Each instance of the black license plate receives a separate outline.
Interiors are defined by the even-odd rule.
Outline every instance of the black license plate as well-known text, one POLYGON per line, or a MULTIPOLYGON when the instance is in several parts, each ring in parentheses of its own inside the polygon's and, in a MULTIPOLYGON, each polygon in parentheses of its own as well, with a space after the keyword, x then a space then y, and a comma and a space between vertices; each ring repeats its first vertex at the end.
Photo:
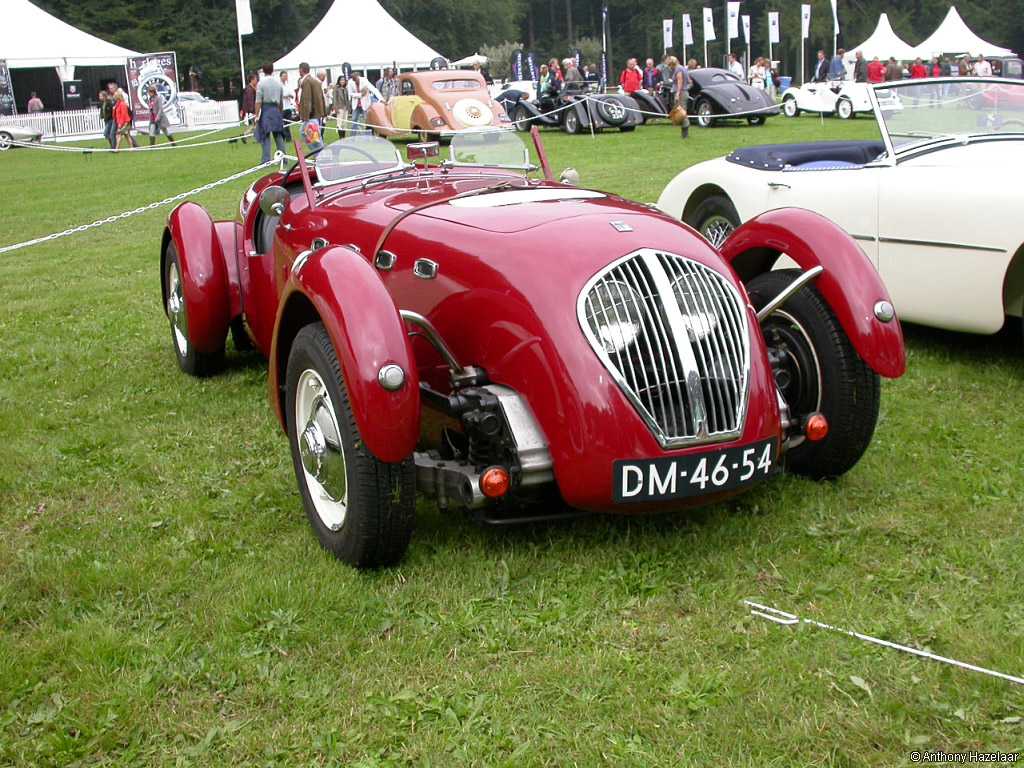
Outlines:
POLYGON ((777 457, 776 440, 767 440, 738 447, 685 456, 644 460, 619 460, 614 463, 613 487, 614 501, 618 503, 660 501, 711 494, 744 486, 765 478, 772 473, 777 457))

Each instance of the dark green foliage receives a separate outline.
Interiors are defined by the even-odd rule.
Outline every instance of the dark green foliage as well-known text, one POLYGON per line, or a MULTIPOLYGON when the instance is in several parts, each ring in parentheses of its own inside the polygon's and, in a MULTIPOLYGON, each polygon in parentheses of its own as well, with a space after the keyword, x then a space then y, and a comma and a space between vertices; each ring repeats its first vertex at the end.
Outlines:
MULTIPOLYGON (((455 59, 502 41, 519 40, 545 57, 567 55, 571 42, 583 37, 600 38, 601 0, 383 0, 384 7, 419 37, 445 55, 455 59)), ((154 0, 112 3, 107 0, 36 0, 37 4, 73 24, 112 41, 142 51, 176 49, 182 73, 193 63, 204 68, 206 90, 222 90, 226 79, 236 78, 238 69, 234 9, 232 0, 208 0, 204 4, 185 0, 154 0)), ((709 60, 719 62, 725 54, 724 2, 698 3, 654 2, 635 0, 607 0, 611 16, 613 58, 617 68, 630 55, 658 57, 662 52, 661 19, 671 16, 676 20, 676 41, 681 44, 681 12, 691 13, 697 46, 688 50, 688 55, 702 51, 700 16, 702 5, 714 7, 717 41, 709 46, 709 60)), ((276 59, 296 45, 325 13, 332 0, 254 0, 253 7, 255 33, 245 40, 246 59, 253 68, 264 59, 276 59)), ((841 45, 854 46, 872 32, 880 11, 887 11, 896 32, 913 45, 932 33, 947 11, 950 0, 911 0, 897 4, 875 0, 853 2, 840 1, 841 45)), ((767 54, 767 10, 780 10, 782 42, 773 53, 783 60, 783 73, 795 73, 799 66, 799 3, 795 0, 744 0, 741 12, 751 16, 753 55, 767 54)), ((1024 51, 1024 0, 993 3, 980 0, 963 0, 956 5, 968 25, 987 40, 1024 51)), ((812 48, 822 47, 831 53, 831 14, 829 0, 812 0, 812 34, 806 58, 813 59, 812 48)), ((733 49, 742 48, 740 40, 733 40, 733 49)))

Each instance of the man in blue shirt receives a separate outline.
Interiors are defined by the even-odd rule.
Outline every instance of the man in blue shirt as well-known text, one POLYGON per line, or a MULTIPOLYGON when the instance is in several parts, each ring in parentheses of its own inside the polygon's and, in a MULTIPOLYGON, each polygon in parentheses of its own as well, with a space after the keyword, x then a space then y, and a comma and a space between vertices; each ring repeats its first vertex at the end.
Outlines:
POLYGON ((846 73, 843 58, 845 53, 844 49, 840 48, 832 59, 829 69, 829 79, 836 80, 844 80, 846 73))

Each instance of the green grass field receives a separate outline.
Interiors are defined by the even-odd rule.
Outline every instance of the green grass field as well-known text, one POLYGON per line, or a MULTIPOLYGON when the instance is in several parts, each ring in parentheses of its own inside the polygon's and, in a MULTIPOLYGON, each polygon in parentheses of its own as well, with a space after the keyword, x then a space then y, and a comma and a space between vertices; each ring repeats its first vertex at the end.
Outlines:
MULTIPOLYGON (((400 568, 361 574, 320 550, 302 512, 285 439, 268 408, 262 360, 230 353, 227 373, 202 382, 186 378, 176 367, 159 293, 158 257, 164 209, 0 258, 0 765, 401 765, 870 766, 907 764, 912 750, 1016 749, 1024 742, 1024 697, 1019 686, 812 629, 782 628, 748 616, 740 600, 747 598, 1013 674, 1024 674, 1024 477, 1024 361, 1018 329, 987 339, 907 327, 909 373, 883 387, 881 419, 874 443, 855 470, 835 484, 782 477, 732 502, 688 514, 641 519, 600 518, 498 531, 421 503, 411 550, 400 568)), ((152 153, 82 156, 20 149, 0 154, 0 246, 45 234, 156 200, 256 164, 259 151, 249 144, 152 153)), ((576 166, 585 184, 651 202, 677 170, 743 144, 873 137, 874 122, 803 119, 693 131, 685 143, 668 124, 590 138, 545 133, 554 166, 576 166)), ((217 216, 232 217, 248 178, 198 197, 217 216)))

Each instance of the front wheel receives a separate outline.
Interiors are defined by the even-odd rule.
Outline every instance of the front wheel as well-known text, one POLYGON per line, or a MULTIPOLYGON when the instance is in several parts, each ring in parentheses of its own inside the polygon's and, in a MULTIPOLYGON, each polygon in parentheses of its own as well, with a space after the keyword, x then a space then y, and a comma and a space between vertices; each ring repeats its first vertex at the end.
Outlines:
MULTIPOLYGON (((880 397, 880 379, 857 354, 830 307, 813 286, 805 286, 762 323, 761 327, 777 385, 789 408, 790 418, 798 423, 817 411, 826 417, 829 427, 826 437, 818 442, 804 441, 787 452, 787 466, 790 471, 817 479, 838 477, 851 469, 863 455, 871 441, 878 418, 880 397)), ((780 270, 759 275, 746 286, 754 309, 760 309, 790 284, 800 273, 796 270, 780 270)))
POLYGON ((0 151, 6 151, 12 147, 14 139, 11 133, 0 131, 0 151))
POLYGON ((720 248, 729 235, 740 225, 740 217, 735 207, 729 198, 723 195, 714 195, 702 201, 685 221, 704 236, 713 247, 720 248))
POLYGON ((713 124, 713 117, 714 109, 712 104, 707 98, 703 98, 698 101, 696 107, 697 123, 702 128, 710 128, 713 124))
POLYGON ((843 120, 847 120, 853 117, 854 113, 852 102, 849 99, 843 98, 837 102, 836 109, 836 116, 843 120))
POLYGON ((580 124, 579 117, 576 111, 575 107, 570 107, 566 112, 563 127, 565 132, 571 135, 579 134, 580 128, 580 124))
POLYGON ((747 119, 748 124, 751 126, 762 126, 766 123, 766 119, 764 115, 758 115, 756 116, 749 116, 747 119))
POLYGON ((289 354, 286 376, 286 419, 294 469, 307 516, 321 545, 337 558, 357 568, 381 567, 398 563, 407 549, 413 528, 415 496, 415 471, 411 458, 396 464, 381 462, 366 449, 353 414, 341 368, 329 337, 321 322, 306 326, 297 334, 289 354))
POLYGON ((515 129, 522 132, 529 132, 531 127, 531 115, 525 106, 518 105, 514 113, 515 117, 515 129))
POLYGON ((168 243, 164 256, 165 294, 165 309, 169 320, 173 346, 180 369, 187 374, 197 377, 207 377, 219 371, 223 364, 224 352, 223 346, 211 353, 205 353, 197 350, 189 334, 189 307, 186 299, 179 257, 173 241, 168 243))
POLYGON ((783 99, 782 112, 788 118, 794 118, 799 116, 800 110, 797 104, 796 98, 792 96, 788 96, 783 99))

